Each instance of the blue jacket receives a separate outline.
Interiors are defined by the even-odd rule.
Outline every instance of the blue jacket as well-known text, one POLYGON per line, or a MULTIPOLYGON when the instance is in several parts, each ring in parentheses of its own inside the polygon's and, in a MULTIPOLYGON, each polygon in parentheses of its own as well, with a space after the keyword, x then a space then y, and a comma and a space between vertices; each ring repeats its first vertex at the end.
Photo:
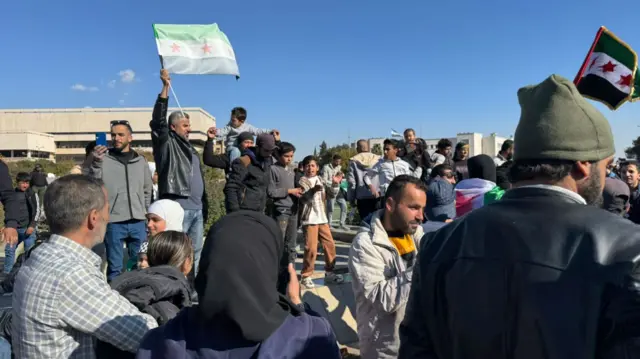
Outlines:
POLYGON ((173 319, 162 326, 152 330, 146 335, 141 344, 136 359, 189 358, 218 359, 286 359, 300 358, 309 359, 340 359, 340 354, 335 335, 326 319, 302 313, 299 317, 289 316, 279 328, 267 339, 259 344, 244 341, 231 336, 229 329, 221 325, 216 326, 200 327, 194 317, 199 314, 194 307, 184 309, 173 319))

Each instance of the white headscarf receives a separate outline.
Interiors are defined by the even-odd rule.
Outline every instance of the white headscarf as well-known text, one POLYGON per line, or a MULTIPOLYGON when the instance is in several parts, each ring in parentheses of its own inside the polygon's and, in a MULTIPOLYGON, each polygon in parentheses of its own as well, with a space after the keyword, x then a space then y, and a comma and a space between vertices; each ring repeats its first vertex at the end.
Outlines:
POLYGON ((166 221, 166 231, 183 231, 183 227, 184 211, 180 205, 176 202, 171 200, 163 199, 164 200, 159 200, 152 203, 148 210, 148 213, 157 215, 158 216, 166 221))

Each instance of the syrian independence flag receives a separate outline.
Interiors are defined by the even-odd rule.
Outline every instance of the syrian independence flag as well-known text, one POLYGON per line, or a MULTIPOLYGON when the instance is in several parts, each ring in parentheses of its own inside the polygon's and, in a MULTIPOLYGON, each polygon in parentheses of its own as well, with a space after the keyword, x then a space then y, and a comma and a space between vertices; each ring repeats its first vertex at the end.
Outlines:
POLYGON ((638 97, 640 88, 635 87, 638 83, 636 76, 637 66, 637 56, 634 50, 604 27, 600 27, 593 44, 574 82, 583 96, 603 103, 613 110, 617 109, 625 102, 638 97))
POLYGON ((171 73, 178 74, 209 74, 232 75, 239 77, 239 71, 234 51, 226 35, 219 28, 216 23, 209 25, 190 25, 154 24, 153 27, 157 46, 163 67, 171 73))

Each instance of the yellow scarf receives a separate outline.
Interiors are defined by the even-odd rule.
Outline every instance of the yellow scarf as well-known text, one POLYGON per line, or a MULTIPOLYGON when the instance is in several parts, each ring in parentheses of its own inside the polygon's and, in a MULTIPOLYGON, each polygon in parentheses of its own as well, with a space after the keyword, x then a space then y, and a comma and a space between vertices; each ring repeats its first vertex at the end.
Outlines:
POLYGON ((394 237, 390 236, 389 239, 393 244, 398 251, 401 256, 415 252, 416 248, 415 243, 411 235, 406 234, 402 237, 394 237))

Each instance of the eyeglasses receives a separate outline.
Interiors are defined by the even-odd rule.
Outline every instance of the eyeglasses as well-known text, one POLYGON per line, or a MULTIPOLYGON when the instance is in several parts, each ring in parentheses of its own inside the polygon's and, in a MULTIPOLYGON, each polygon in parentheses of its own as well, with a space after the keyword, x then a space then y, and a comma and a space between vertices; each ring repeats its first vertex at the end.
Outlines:
POLYGON ((110 126, 113 127, 118 125, 122 125, 127 126, 130 131, 132 131, 132 128, 129 121, 125 120, 114 120, 110 122, 110 126))

